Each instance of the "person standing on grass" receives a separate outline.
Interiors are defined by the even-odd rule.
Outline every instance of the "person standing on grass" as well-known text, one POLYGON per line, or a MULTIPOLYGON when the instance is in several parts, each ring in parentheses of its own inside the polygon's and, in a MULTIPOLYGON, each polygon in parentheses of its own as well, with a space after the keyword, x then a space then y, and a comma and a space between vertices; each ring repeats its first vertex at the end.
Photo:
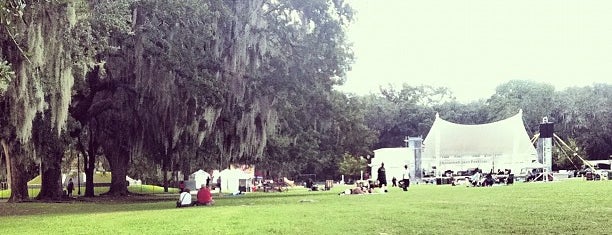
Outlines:
POLYGON ((214 200, 212 199, 212 195, 210 185, 205 185, 203 183, 200 189, 197 194, 197 204, 200 205, 210 206, 214 204, 214 200))
POLYGON ((72 197, 73 194, 72 193, 74 189, 74 184, 72 178, 69 179, 69 180, 66 188, 68 197, 72 197))
POLYGON ((403 180, 403 185, 402 187, 403 191, 407 191, 409 186, 410 186, 410 173, 408 167, 408 165, 405 165, 404 168, 405 168, 403 173, 403 177, 402 182, 403 180))
POLYGON ((383 188, 383 184, 386 188, 387 184, 386 175, 386 171, 384 167, 384 163, 381 163, 381 167, 379 168, 378 169, 378 175, 379 187, 383 188))
POLYGON ((218 176, 217 178, 216 187, 219 188, 220 193, 221 191, 221 184, 222 186, 221 176, 218 176))

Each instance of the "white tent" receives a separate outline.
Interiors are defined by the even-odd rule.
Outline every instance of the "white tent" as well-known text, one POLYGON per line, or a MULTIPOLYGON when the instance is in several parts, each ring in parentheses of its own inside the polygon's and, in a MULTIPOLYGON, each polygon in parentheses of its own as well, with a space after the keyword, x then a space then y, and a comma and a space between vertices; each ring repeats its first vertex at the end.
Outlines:
POLYGON ((127 185, 140 185, 142 184, 141 180, 135 180, 128 176, 126 176, 126 181, 130 183, 127 185))
MULTIPOLYGON (((241 186, 241 181, 243 182, 243 186, 248 187, 250 186, 250 182, 254 176, 248 174, 241 170, 237 169, 226 169, 218 173, 221 178, 221 190, 225 192, 235 192, 239 191, 239 187, 241 186)), ((217 179, 217 177, 214 178, 217 179)))
MULTIPOLYGON (((206 184, 206 180, 210 178, 212 179, 209 173, 201 169, 193 173, 189 176, 189 181, 194 181, 195 183, 195 189, 200 189, 202 184, 206 184)), ((212 180, 211 183, 213 183, 212 180)))
POLYGON ((415 159, 414 154, 414 148, 385 148, 374 150, 374 157, 369 165, 372 169, 372 179, 376 180, 378 177, 378 170, 382 162, 385 165, 386 179, 389 185, 394 176, 398 181, 402 179, 405 164, 409 166, 410 173, 412 177, 415 176, 414 167, 413 168, 415 159))
POLYGON ((452 123, 442 119, 437 114, 435 120, 424 142, 424 149, 422 159, 422 166, 424 170, 429 171, 436 167, 438 176, 446 170, 460 171, 470 168, 479 168, 485 171, 501 169, 510 169, 517 174, 524 164, 530 163, 537 158, 535 147, 531 143, 522 119, 522 110, 519 113, 509 118, 491 123, 476 125, 468 125, 452 123))

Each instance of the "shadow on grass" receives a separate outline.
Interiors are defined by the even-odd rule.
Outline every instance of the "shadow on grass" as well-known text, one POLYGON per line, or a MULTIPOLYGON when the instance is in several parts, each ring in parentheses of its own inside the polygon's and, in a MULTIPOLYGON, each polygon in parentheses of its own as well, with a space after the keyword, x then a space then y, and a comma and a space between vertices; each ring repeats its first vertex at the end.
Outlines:
MULTIPOLYGON (((0 202, 0 217, 9 216, 50 215, 79 214, 138 211, 175 209, 175 202, 178 198, 178 194, 131 194, 128 196, 122 197, 98 196, 91 198, 80 197, 64 201, 51 202, 35 201, 20 203, 14 203, 0 202)), ((272 205, 295 203, 299 203, 299 200, 282 200, 292 198, 307 197, 311 199, 339 193, 335 191, 319 191, 313 192, 301 191, 277 192, 266 193, 262 192, 249 193, 244 195, 232 196, 225 195, 220 197, 213 194, 216 203, 213 207, 227 207, 257 205, 272 205)), ((200 207, 203 209, 208 207, 200 207)))

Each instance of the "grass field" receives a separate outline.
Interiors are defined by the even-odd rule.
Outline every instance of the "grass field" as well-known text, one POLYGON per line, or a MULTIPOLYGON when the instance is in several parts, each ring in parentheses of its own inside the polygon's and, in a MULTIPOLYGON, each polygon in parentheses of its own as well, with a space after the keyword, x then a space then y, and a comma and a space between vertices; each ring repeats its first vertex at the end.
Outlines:
MULTIPOLYGON (((163 194, 163 187, 151 185, 133 185, 128 187, 128 190, 133 193, 142 194, 163 194)), ((41 190, 38 188, 33 188, 29 187, 28 192, 30 198, 34 199, 38 194, 41 190)), ((109 187, 94 187, 94 194, 97 195, 108 192, 109 187)), ((8 199, 11 193, 10 188, 6 190, 0 190, 0 199, 8 199)), ((178 188, 169 188, 167 193, 178 193, 178 188)), ((85 195, 85 186, 81 186, 81 195, 85 195)), ((75 190, 73 193, 75 196, 78 195, 78 188, 75 188, 75 190)))
POLYGON ((397 188, 391 188, 388 194, 338 196, 343 187, 337 186, 331 191, 311 192, 298 188, 282 193, 253 193, 242 196, 232 196, 216 197, 217 205, 210 207, 175 208, 174 201, 177 195, 165 195, 133 196, 126 199, 98 198, 92 201, 78 200, 67 203, 0 203, 0 234, 111 234, 175 234, 195 232, 201 234, 511 234, 612 234, 612 181, 587 181, 574 180, 548 183, 519 183, 514 185, 485 188, 474 188, 426 185, 415 185, 406 193, 397 188))

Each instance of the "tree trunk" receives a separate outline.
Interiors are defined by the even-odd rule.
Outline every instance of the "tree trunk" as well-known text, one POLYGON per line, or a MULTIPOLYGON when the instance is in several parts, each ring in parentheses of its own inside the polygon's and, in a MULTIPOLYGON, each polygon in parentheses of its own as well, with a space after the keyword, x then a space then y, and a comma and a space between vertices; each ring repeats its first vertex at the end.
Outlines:
POLYGON ((63 187, 61 183, 61 163, 63 152, 59 151, 52 153, 48 157, 41 159, 42 163, 41 185, 41 189, 39 194, 36 199, 41 200, 61 200, 63 193, 63 187))
POLYGON ((11 188, 11 172, 10 168, 11 164, 10 165, 9 151, 8 147, 4 139, 0 139, 0 144, 3 149, 5 158, 6 168, 7 184, 8 188, 11 188))
POLYGON ((85 174, 85 192, 84 197, 95 197, 94 190, 94 183, 93 178, 94 180, 95 158, 95 153, 97 148, 91 140, 86 151, 85 148, 80 141, 82 140, 79 137, 77 147, 80 152, 84 156, 83 167, 85 174))
POLYGON ((85 184, 86 189, 85 190, 85 197, 93 197, 95 196, 94 189, 94 184, 95 162, 95 152, 97 148, 93 148, 91 144, 90 144, 87 156, 89 157, 84 162, 85 175, 87 180, 85 184))
POLYGON ((38 116, 33 123, 39 128, 33 132, 33 142, 38 155, 40 155, 40 162, 41 189, 36 199, 39 200, 59 200, 62 198, 61 169, 61 164, 64 152, 64 147, 56 134, 51 122, 48 120, 43 120, 38 116))
POLYGON ((108 161, 111 169, 111 183, 109 191, 103 195, 120 196, 124 196, 128 195, 127 185, 126 180, 127 172, 129 161, 129 151, 118 150, 106 155, 108 161))
POLYGON ((11 195, 8 202, 18 202, 29 201, 29 197, 27 183, 28 180, 24 177, 26 173, 22 171, 26 167, 18 161, 11 161, 11 171, 12 175, 11 176, 12 180, 11 191, 11 195))
POLYGON ((87 152, 83 154, 87 155, 87 159, 83 161, 85 174, 87 180, 85 184, 86 189, 85 190, 85 197, 95 197, 94 186, 95 162, 96 157, 96 153, 99 147, 97 142, 95 140, 94 133, 91 127, 89 127, 89 134, 90 134, 89 138, 87 152))
POLYGON ((163 159, 162 162, 163 180, 164 192, 168 192, 168 186, 167 169, 167 159, 163 159))
MULTIPOLYGON (((21 154, 25 155, 24 151, 18 151, 20 147, 21 147, 19 143, 6 142, 5 140, 1 140, 1 143, 5 151, 6 158, 9 163, 8 167, 11 174, 7 176, 11 181, 10 190, 11 188, 11 195, 7 202, 19 202, 28 201, 29 197, 27 183, 28 180, 25 177, 25 171, 24 173, 25 165, 18 159, 20 158, 15 158, 16 155, 21 154)), ((22 158, 26 158, 26 156, 21 156, 22 158)))
POLYGON ((184 181, 188 181, 189 180, 190 172, 191 172, 189 159, 185 157, 184 156, 181 160, 182 169, 181 170, 183 174, 183 179, 184 181))

